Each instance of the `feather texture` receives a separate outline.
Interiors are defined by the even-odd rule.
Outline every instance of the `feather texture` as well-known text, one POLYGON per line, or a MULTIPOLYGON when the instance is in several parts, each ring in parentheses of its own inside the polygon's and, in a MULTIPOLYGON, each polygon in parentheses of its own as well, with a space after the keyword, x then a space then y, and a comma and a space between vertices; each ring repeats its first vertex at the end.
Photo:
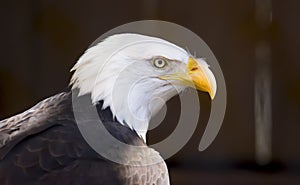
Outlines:
MULTIPOLYGON (((162 159, 160 163, 146 166, 142 164, 148 161, 147 156, 155 156, 160 157, 158 153, 152 149, 148 148, 142 157, 127 158, 129 164, 133 161, 142 166, 134 166, 117 164, 106 159, 94 151, 86 142, 80 133, 74 118, 72 106, 71 93, 61 93, 45 100, 23 113, 8 119, 1 121, 1 137, 0 141, 2 144, 0 150, 1 159, 0 164, 0 182, 6 185, 17 185, 21 184, 28 185, 70 185, 68 184, 77 185, 87 184, 91 185, 122 184, 169 184, 167 168, 162 159)), ((111 113, 108 108, 105 110, 99 110, 100 117, 103 118, 106 128, 117 138, 122 141, 131 145, 146 146, 142 139, 139 138, 137 134, 130 129, 116 122, 112 122, 111 113)), ((84 111, 84 106, 80 111, 84 111)))

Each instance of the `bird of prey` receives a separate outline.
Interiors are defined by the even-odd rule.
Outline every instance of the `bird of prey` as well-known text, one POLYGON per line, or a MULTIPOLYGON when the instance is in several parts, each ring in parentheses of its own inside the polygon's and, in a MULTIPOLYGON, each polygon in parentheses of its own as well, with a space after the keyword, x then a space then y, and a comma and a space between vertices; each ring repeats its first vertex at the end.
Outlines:
POLYGON ((147 146, 146 137, 148 125, 152 116, 161 110, 163 104, 157 103, 150 105, 153 98, 160 98, 166 101, 189 86, 201 91, 207 92, 212 100, 216 93, 216 80, 207 63, 202 59, 192 56, 189 52, 170 42, 160 38, 138 34, 128 33, 114 34, 86 50, 71 70, 73 73, 68 90, 55 95, 40 102, 28 110, 0 122, 0 184, 5 185, 106 185, 125 185, 137 184, 166 185, 170 184, 167 166, 158 152, 147 146), (119 157, 121 163, 109 159, 94 150, 81 133, 75 116, 79 114, 80 126, 89 127, 91 123, 96 122, 96 118, 90 116, 90 108, 95 109, 99 118, 107 131, 117 140, 125 144, 125 148, 120 148, 108 140, 99 142, 106 143, 106 155, 119 157), (74 109, 74 97, 80 101, 87 98, 88 103, 78 103, 74 109), (143 148, 142 152, 130 150, 132 146, 138 146, 143 148), (151 163, 155 159, 159 162, 151 163))

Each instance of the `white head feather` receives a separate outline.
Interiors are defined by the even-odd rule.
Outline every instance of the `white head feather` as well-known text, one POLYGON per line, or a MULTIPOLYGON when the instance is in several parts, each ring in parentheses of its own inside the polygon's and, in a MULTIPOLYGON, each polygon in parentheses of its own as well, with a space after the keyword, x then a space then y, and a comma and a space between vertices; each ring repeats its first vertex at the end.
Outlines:
MULTIPOLYGON (((79 95, 91 93, 92 102, 95 104, 103 99, 103 108, 110 107, 113 115, 121 124, 126 124, 137 132, 141 136, 145 139, 146 134, 151 116, 160 110, 163 104, 155 104, 149 107, 154 98, 160 98, 166 101, 177 93, 174 87, 165 85, 167 82, 155 78, 155 75, 161 73, 150 64, 149 60, 156 56, 161 56, 170 59, 180 61, 186 64, 190 55, 183 49, 169 42, 159 38, 135 34, 118 34, 110 37, 90 48, 83 54, 73 68, 74 74, 71 80, 72 89, 79 88, 79 95)), ((179 85, 176 90, 180 91, 185 88, 179 85)))

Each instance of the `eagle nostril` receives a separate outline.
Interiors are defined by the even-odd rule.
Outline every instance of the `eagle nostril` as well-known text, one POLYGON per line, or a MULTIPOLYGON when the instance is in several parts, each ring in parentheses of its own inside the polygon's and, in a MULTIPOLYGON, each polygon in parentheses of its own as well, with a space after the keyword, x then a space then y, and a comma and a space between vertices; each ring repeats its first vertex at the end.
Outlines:
POLYGON ((194 71, 198 69, 198 67, 194 67, 190 70, 193 71, 194 71))

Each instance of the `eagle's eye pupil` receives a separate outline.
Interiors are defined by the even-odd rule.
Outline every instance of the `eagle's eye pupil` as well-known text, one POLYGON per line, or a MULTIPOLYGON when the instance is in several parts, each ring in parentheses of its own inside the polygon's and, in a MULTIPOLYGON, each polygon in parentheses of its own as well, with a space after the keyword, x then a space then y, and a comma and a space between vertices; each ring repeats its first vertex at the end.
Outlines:
POLYGON ((154 66, 158 68, 162 68, 166 66, 166 61, 164 59, 158 58, 159 59, 155 59, 154 62, 154 66))

